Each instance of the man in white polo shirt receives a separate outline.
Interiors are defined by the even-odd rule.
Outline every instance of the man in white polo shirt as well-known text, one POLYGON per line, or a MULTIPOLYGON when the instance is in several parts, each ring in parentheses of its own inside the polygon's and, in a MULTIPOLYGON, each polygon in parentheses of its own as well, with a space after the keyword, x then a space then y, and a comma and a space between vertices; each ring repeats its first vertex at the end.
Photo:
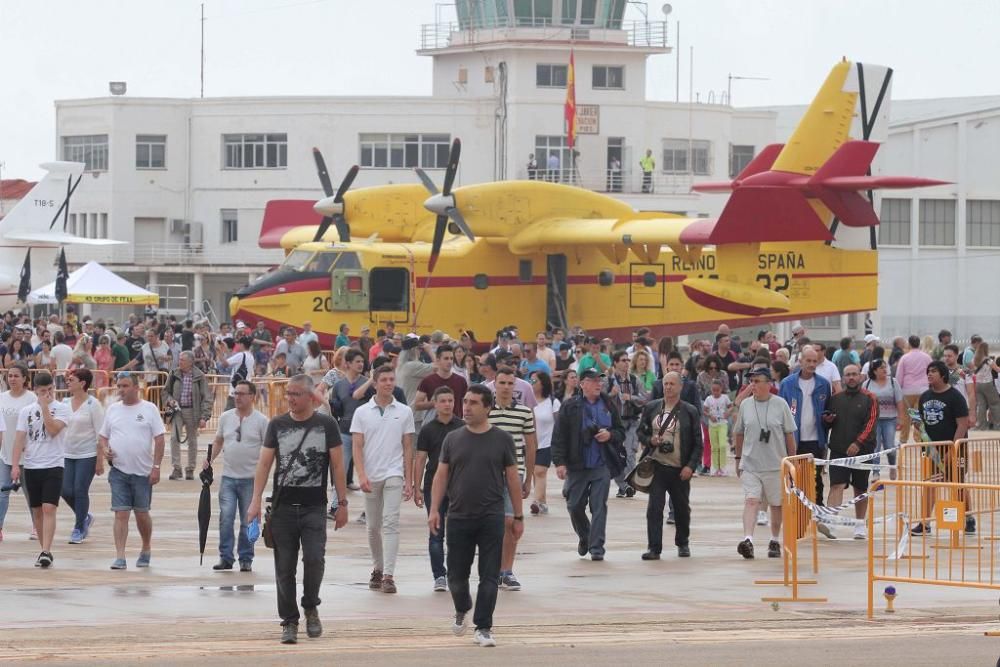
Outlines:
POLYGON ((164 427, 158 408, 152 403, 139 398, 139 388, 134 374, 124 373, 118 375, 116 384, 121 400, 110 405, 106 411, 104 423, 99 433, 99 456, 104 456, 111 466, 108 477, 111 488, 111 509, 115 513, 114 534, 116 558, 111 567, 114 571, 127 569, 125 551, 130 513, 134 513, 142 544, 136 567, 143 568, 150 566, 151 550, 152 519, 149 513, 151 504, 152 487, 160 481, 160 464, 164 454, 164 427))
POLYGON ((412 410, 394 398, 395 374, 390 366, 382 366, 372 371, 372 380, 377 392, 369 402, 355 410, 351 425, 354 464, 361 488, 365 495, 365 507, 369 545, 373 562, 373 570, 369 585, 370 589, 390 593, 398 592, 393 578, 399 543, 399 516, 401 503, 410 499, 412 492, 414 421, 412 410))

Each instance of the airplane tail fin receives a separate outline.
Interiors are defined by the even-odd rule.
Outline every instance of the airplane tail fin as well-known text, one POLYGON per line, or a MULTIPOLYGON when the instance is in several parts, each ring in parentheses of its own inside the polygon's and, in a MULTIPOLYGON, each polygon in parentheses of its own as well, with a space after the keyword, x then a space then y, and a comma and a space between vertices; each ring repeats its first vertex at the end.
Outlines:
POLYGON ((266 204, 258 242, 260 248, 280 248, 283 236, 289 231, 297 227, 304 226, 318 227, 323 217, 314 211, 315 200, 271 200, 266 204))
POLYGON ((11 211, 0 220, 0 238, 11 232, 43 232, 51 229, 63 233, 62 221, 70 196, 81 178, 85 167, 84 163, 66 162, 53 162, 40 165, 48 173, 19 201, 11 211))
POLYGON ((883 142, 887 135, 892 69, 884 66, 854 63, 845 60, 835 65, 772 166, 772 170, 812 176, 817 172, 850 137, 866 141, 883 142))

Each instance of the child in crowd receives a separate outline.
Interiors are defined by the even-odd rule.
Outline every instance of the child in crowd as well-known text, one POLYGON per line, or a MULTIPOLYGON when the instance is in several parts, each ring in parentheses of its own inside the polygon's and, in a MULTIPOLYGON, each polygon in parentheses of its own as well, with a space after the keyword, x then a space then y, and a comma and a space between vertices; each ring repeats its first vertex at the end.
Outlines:
POLYGON ((716 378, 711 384, 711 394, 704 399, 703 406, 703 412, 710 422, 708 428, 711 447, 712 475, 719 476, 725 476, 726 455, 728 446, 728 418, 732 408, 732 403, 724 389, 722 381, 716 378))

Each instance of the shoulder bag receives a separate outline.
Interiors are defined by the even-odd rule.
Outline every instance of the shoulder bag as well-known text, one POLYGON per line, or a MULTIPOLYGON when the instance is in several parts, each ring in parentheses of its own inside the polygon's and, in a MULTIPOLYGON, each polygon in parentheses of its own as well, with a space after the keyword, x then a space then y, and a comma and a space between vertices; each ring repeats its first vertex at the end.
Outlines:
MULTIPOLYGON (((274 548, 274 544, 272 532, 272 523, 273 511, 277 508, 281 489, 286 481, 290 470, 286 470, 284 475, 281 479, 280 483, 276 486, 265 510, 264 520, 261 529, 261 533, 264 543, 267 548, 274 548)), ((312 427, 307 427, 298 446, 292 451, 290 459, 294 460, 295 455, 300 451, 312 427)), ((276 470, 275 479, 278 475, 280 471, 280 444, 279 444, 275 460, 276 470)))

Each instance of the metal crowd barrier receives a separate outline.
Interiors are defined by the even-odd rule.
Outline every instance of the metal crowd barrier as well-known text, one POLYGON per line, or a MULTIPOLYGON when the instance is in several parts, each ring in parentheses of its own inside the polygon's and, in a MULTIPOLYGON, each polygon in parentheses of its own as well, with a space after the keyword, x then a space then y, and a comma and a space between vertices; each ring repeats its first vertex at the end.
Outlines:
POLYGON ((819 569, 818 546, 815 523, 812 519, 812 513, 792 490, 792 485, 803 492, 809 500, 815 502, 815 480, 816 468, 812 454, 806 454, 783 458, 781 471, 783 483, 782 512, 782 544, 783 578, 779 580, 755 580, 754 583, 760 585, 781 585, 791 588, 791 595, 785 597, 765 596, 760 599, 767 602, 824 602, 828 599, 824 597, 800 597, 799 587, 805 585, 813 585, 817 583, 816 579, 800 579, 798 570, 799 566, 799 545, 803 540, 811 541, 813 574, 817 574, 819 569))
MULTIPOLYGON (((1000 557, 994 544, 999 540, 997 514, 1000 507, 1000 484, 963 483, 946 481, 880 480, 872 485, 868 517, 868 595, 867 614, 870 619, 874 612, 874 586, 879 581, 1000 590, 1000 557), (977 529, 973 534, 965 533, 966 517, 971 507, 976 507, 977 529), (918 526, 922 527, 919 535, 910 532, 918 526), (928 506, 928 498, 935 500, 928 506)), ((959 441, 954 448, 976 451, 976 441, 959 441)), ((982 441, 986 453, 992 448, 990 441, 982 441)))

